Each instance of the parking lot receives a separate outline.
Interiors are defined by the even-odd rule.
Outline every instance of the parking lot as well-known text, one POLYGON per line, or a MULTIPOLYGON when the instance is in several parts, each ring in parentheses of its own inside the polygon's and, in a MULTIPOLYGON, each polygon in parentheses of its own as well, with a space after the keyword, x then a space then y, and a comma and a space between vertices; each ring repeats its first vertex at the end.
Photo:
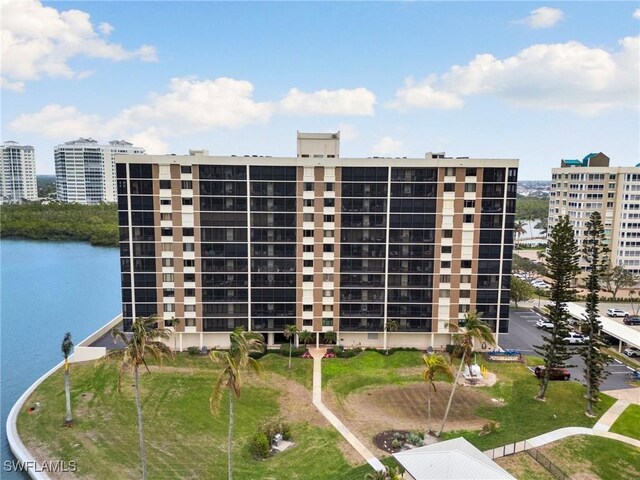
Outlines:
MULTIPOLYGON (((533 350, 533 345, 541 345, 542 341, 543 330, 536 328, 535 323, 542 316, 530 310, 525 311, 511 311, 510 318, 509 334, 502 334, 499 339, 500 345, 503 349, 512 349, 521 351, 525 355, 539 356, 533 350)), ((627 380, 626 376, 629 371, 627 367, 615 360, 607 369, 610 373, 601 387, 601 391, 608 390, 614 390, 627 388, 631 388, 627 380)), ((584 364, 582 360, 577 354, 566 362, 577 366, 568 369, 571 373, 571 377, 572 381, 582 381, 584 364)), ((576 346, 568 348, 575 350, 576 346)))

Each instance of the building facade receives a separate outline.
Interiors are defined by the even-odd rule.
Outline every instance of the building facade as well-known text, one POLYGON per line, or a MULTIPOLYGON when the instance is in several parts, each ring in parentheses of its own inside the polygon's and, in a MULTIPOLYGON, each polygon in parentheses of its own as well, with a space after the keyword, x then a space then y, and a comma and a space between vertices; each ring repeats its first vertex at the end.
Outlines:
MULTIPOLYGON (((619 265, 635 274, 640 274, 640 167, 609 167, 610 158, 602 153, 591 153, 582 160, 562 160, 561 167, 553 169, 549 211, 549 229, 558 222, 561 216, 568 215, 574 230, 577 242, 580 247, 584 238, 587 223, 592 212, 597 211, 601 214, 605 231, 605 236, 609 245, 612 265, 619 265)), ((586 261, 580 258, 580 266, 584 271, 587 266, 586 261)))
POLYGON ((228 332, 238 326, 265 334, 269 344, 281 343, 284 326, 292 324, 315 333, 318 342, 325 331, 335 331, 342 346, 406 346, 444 348, 465 313, 478 311, 498 335, 508 331, 509 297, 518 160, 447 158, 442 154, 426 154, 425 158, 340 158, 338 134, 298 134, 298 155, 292 158, 244 156, 214 157, 194 151, 190 156, 122 156, 117 159, 118 194, 124 323, 126 329, 134 317, 158 314, 170 329, 172 317, 180 320, 170 345, 180 350, 192 346, 228 346, 228 332))
POLYGON ((57 196, 60 201, 70 203, 93 204, 116 201, 116 184, 115 157, 119 154, 144 155, 144 149, 134 146, 130 143, 123 140, 114 140, 105 145, 99 145, 97 141, 90 138, 82 138, 56 146, 54 150, 57 196))
POLYGON ((2 146, 2 153, 0 169, 0 192, 1 194, 0 203, 19 203, 25 200, 30 201, 35 201, 38 197, 34 147, 27 145, 21 145, 17 142, 13 141, 7 141, 2 146))

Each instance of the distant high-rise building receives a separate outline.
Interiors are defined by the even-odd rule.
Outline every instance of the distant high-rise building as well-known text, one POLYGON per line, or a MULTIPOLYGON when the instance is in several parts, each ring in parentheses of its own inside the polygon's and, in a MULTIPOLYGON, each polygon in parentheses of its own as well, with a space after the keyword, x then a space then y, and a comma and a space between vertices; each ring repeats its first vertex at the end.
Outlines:
MULTIPOLYGON (((552 180, 549 209, 549 229, 558 222, 561 216, 568 215, 574 230, 579 247, 584 239, 587 223, 592 212, 597 211, 601 214, 607 240, 611 251, 610 256, 612 264, 621 266, 635 274, 640 274, 640 167, 609 167, 610 158, 600 152, 590 154, 582 159, 561 160, 561 167, 552 169, 552 180)), ((580 265, 584 271, 587 266, 586 261, 581 258, 580 265)))
POLYGON ((57 195, 59 200, 70 203, 93 204, 116 201, 116 187, 115 154, 145 155, 144 149, 123 140, 114 140, 105 145, 99 145, 97 141, 90 138, 81 138, 56 146, 54 150, 56 177, 57 195))
POLYGON ((35 162, 35 152, 33 146, 25 145, 21 145, 14 141, 7 141, 2 146, 2 154, 0 170, 0 180, 1 196, 0 203, 18 203, 25 200, 32 201, 36 200, 38 195, 35 162))
POLYGON ((518 160, 450 158, 441 153, 428 153, 422 158, 340 158, 339 133, 298 134, 298 156, 286 158, 255 156, 210 156, 204 151, 192 151, 190 156, 118 156, 117 167, 124 326, 129 329, 133 318, 156 314, 171 328, 173 316, 181 320, 170 344, 176 348, 226 346, 233 327, 264 333, 270 345, 285 342, 282 331, 288 324, 313 333, 316 341, 322 341, 323 332, 335 331, 339 345, 384 347, 403 346, 445 348, 467 312, 478 312, 496 334, 508 332, 511 270, 518 160))

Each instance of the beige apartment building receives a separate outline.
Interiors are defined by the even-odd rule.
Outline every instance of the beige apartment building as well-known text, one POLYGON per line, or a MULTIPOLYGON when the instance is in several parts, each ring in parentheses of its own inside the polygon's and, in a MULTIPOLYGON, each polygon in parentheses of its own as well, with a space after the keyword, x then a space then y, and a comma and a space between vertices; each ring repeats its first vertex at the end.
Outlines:
MULTIPOLYGON (((611 264, 620 265, 635 274, 640 274, 640 167, 611 167, 609 158, 602 152, 588 154, 583 160, 562 160, 560 168, 552 169, 552 180, 549 210, 549 229, 558 222, 561 216, 568 215, 573 226, 577 241, 580 247, 584 238, 587 223, 592 212, 597 210, 601 215, 604 223, 605 233, 611 252, 611 264)), ((581 257, 580 262, 582 268, 586 269, 586 263, 581 257)))
POLYGON ((175 333, 169 344, 180 350, 190 347, 227 347, 229 332, 238 326, 264 334, 270 346, 284 342, 283 329, 291 324, 314 333, 319 344, 325 331, 336 331, 340 346, 383 347, 403 346, 444 348, 466 312, 480 312, 498 336, 508 331, 510 282, 518 160, 454 158, 428 152, 424 158, 341 158, 339 133, 298 134, 296 157, 240 156, 211 156, 203 149, 184 156, 118 156, 116 161, 121 251, 123 311, 125 330, 134 317, 158 314, 175 333), (171 327, 171 318, 181 319, 177 327, 171 327))

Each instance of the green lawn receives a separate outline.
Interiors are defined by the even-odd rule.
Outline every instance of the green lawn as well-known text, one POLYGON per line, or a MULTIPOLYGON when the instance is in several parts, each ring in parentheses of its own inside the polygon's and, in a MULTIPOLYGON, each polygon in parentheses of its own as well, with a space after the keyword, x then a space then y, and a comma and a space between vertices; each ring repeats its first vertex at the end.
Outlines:
POLYGON ((630 404, 624 411, 611 428, 610 431, 633 438, 640 440, 640 405, 630 404))
MULTIPOLYGON (((64 419, 64 386, 62 372, 58 371, 38 388, 27 404, 32 405, 39 401, 42 407, 35 413, 20 412, 18 422, 20 435, 27 446, 48 452, 48 459, 77 461, 79 478, 139 478, 138 436, 132 382, 128 377, 120 394, 116 393, 116 367, 86 364, 72 366, 72 395, 75 421, 75 428, 68 429, 61 426, 64 419)), ((228 422, 226 397, 219 417, 213 417, 208 410, 208 400, 216 370, 201 358, 184 356, 176 362, 194 367, 182 372, 174 365, 141 377, 149 478, 226 478, 226 439, 228 422)), ((253 460, 247 443, 260 421, 280 415, 277 399, 280 385, 274 384, 272 388, 254 386, 249 378, 243 390, 242 398, 235 403, 234 474, 236 479, 273 479, 287 477, 291 479, 347 479, 360 478, 371 469, 366 465, 355 468, 348 464, 337 445, 341 437, 334 429, 312 426, 302 418, 291 425, 296 447, 263 461, 253 460)), ((287 360, 281 357, 264 361, 275 364, 287 360)), ((299 369, 309 368, 298 359, 299 369)))

